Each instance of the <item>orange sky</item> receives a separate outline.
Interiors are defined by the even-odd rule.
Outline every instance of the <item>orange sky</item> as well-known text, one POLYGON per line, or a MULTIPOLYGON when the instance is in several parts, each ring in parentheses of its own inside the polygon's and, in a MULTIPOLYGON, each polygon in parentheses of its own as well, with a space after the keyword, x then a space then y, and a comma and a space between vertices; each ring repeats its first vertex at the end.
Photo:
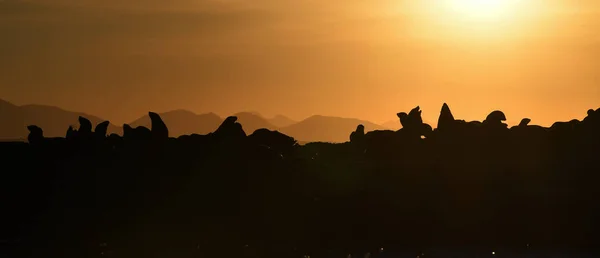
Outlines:
POLYGON ((504 110, 512 125, 524 117, 531 117, 534 123, 545 125, 553 121, 584 117, 587 108, 600 108, 600 2, 592 0, 577 1, 557 0, 525 0, 496 17, 459 15, 441 7, 444 0, 375 0, 371 1, 353 0, 173 0, 169 1, 147 0, 0 0, 0 98, 19 104, 32 103, 54 105, 107 118, 118 124, 133 120, 150 110, 159 112, 183 108, 199 113, 211 111, 223 116, 242 111, 256 111, 268 116, 283 114, 299 120, 314 114, 352 117, 380 122, 396 119, 395 114, 418 105, 422 107, 425 120, 436 122, 442 102, 448 102, 456 117, 469 120, 481 120, 493 109, 504 110))

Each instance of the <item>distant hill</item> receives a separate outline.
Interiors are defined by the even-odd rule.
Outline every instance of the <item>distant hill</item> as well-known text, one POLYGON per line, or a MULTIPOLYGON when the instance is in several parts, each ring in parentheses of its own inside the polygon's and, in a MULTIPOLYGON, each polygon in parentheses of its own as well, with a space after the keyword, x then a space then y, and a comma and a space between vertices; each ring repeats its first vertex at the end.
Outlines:
MULTIPOLYGON (((200 134, 207 134, 216 130, 223 120, 223 119, 214 113, 200 114, 196 114, 190 111, 184 110, 175 110, 159 114, 168 127, 169 129, 169 135, 172 137, 177 137, 181 135, 200 134)), ((147 114, 142 117, 128 124, 133 127, 142 126, 149 128, 151 128, 151 120, 147 114)))
MULTIPOLYGON (((4 100, 0 100, 0 140, 4 141, 11 140, 26 139, 29 132, 26 127, 29 125, 36 125, 40 127, 44 130, 44 135, 48 137, 64 137, 69 126, 71 125, 77 128, 79 124, 78 117, 81 116, 88 118, 94 125, 107 120, 84 113, 67 111, 57 107, 40 105, 28 105, 18 106, 4 100)), ((121 128, 111 124, 108 129, 109 133, 120 133, 121 128)))
POLYGON ((241 112, 233 115, 238 117, 238 121, 242 126, 244 130, 248 135, 252 134, 255 130, 265 128, 271 130, 276 130, 278 127, 269 122, 266 118, 255 112, 241 112))
POLYGON ((278 115, 274 117, 267 120, 273 125, 279 128, 286 127, 299 122, 282 115, 278 115))
POLYGON ((326 142, 345 142, 349 140, 349 136, 352 131, 354 131, 359 124, 363 124, 365 127, 365 131, 382 130, 386 128, 368 121, 350 118, 344 118, 334 117, 315 115, 295 124, 281 128, 280 131, 288 135, 293 137, 297 140, 303 142, 315 142, 319 141, 326 142))
MULTIPOLYGON (((316 115, 299 122, 293 120, 285 116, 281 115, 268 119, 256 112, 241 112, 235 114, 247 134, 251 134, 256 130, 262 128, 279 131, 293 137, 300 142, 311 142, 315 141, 332 142, 343 142, 347 141, 350 133, 355 130, 358 124, 364 124, 366 131, 390 129, 396 129, 375 124, 371 122, 357 119, 322 116, 316 115)), ((69 126, 78 127, 78 117, 82 116, 88 118, 95 125, 105 120, 101 118, 84 113, 67 111, 57 107, 38 105, 28 105, 18 106, 0 99, 0 141, 10 141, 26 139, 29 132, 26 127, 33 124, 41 127, 44 131, 45 136, 52 137, 64 137, 69 126)), ((198 114, 185 110, 174 110, 160 114, 170 130, 170 137, 193 134, 207 134, 216 130, 224 118, 212 113, 198 114)), ((134 127, 139 126, 151 127, 151 121, 146 113, 145 115, 128 124, 134 127)), ((111 124, 108 131, 112 133, 122 134, 122 127, 111 124)))
POLYGON ((0 101, 0 140, 6 141, 7 140, 12 140, 16 139, 23 138, 23 135, 27 135, 27 129, 23 126, 24 122, 24 118, 21 111, 18 106, 14 105, 11 103, 1 100, 0 101))

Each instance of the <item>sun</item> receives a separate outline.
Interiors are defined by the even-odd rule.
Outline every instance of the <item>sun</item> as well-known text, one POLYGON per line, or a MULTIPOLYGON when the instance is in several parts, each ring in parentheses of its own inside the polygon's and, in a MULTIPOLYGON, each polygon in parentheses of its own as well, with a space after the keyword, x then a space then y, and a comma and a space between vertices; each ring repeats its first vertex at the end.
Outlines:
POLYGON ((476 22, 495 21, 504 18, 512 12, 514 12, 515 3, 519 0, 442 0, 443 8, 450 12, 457 19, 476 22))
POLYGON ((536 27, 538 11, 548 8, 542 2, 547 0, 426 0, 415 0, 413 1, 403 1, 403 8, 411 10, 412 14, 409 18, 413 19, 410 33, 416 37, 428 40, 441 40, 446 43, 451 44, 457 43, 463 45, 473 46, 482 42, 487 46, 494 44, 502 45, 506 42, 516 42, 521 35, 528 35, 536 27))

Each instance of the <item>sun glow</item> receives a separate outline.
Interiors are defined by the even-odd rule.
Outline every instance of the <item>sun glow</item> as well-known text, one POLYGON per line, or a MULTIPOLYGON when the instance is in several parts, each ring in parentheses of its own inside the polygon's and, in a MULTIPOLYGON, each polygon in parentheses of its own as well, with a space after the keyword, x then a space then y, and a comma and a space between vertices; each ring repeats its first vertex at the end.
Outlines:
POLYGON ((515 13, 519 0, 442 0, 442 6, 448 13, 450 15, 457 19, 475 22, 496 21, 502 20, 515 13))
MULTIPOLYGON (((414 12, 414 26, 411 32, 415 37, 434 39, 444 38, 444 42, 483 40, 499 44, 503 41, 514 39, 519 35, 526 35, 535 25, 535 17, 545 4, 541 4, 540 0, 433 0, 429 1, 414 1, 409 4, 414 12)), ((402 8, 407 8, 405 4, 402 8)))

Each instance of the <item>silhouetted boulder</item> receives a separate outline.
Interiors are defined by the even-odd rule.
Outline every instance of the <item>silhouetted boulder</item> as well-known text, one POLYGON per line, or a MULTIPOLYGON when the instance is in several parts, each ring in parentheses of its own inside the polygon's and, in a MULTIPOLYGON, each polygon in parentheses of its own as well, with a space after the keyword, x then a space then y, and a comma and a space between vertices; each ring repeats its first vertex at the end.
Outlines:
POLYGON ((43 130, 39 127, 35 125, 30 125, 27 127, 30 132, 28 136, 28 142, 32 144, 36 144, 42 142, 44 139, 43 130))
POLYGON ((79 134, 82 135, 90 135, 92 132, 92 125, 91 121, 84 117, 80 116, 78 120, 79 120, 80 126, 78 130, 79 134))
POLYGON ((69 126, 68 130, 67 130, 65 138, 68 139, 75 139, 77 136, 77 131, 71 126, 69 126))
POLYGON ((595 110, 591 109, 589 109, 587 113, 587 115, 583 120, 585 123, 594 128, 599 127, 600 127, 600 109, 595 110))
POLYGON ((423 121, 421 115, 421 111, 419 106, 418 106, 414 108, 407 114, 404 112, 397 113, 397 117, 398 116, 403 127, 404 128, 409 129, 416 128, 420 128, 423 123, 423 121))
POLYGON ((508 128, 508 125, 503 121, 506 121, 506 117, 504 113, 501 111, 497 110, 490 113, 483 122, 484 128, 494 130, 499 129, 499 130, 508 128))
POLYGON ((130 138, 132 137, 134 133, 134 129, 129 125, 127 124, 123 124, 123 138, 130 138))
POLYGON ((454 125, 455 121, 455 119, 449 107, 446 103, 444 103, 441 109, 437 127, 439 129, 446 130, 444 129, 450 128, 454 125))
POLYGON ((420 110, 420 106, 417 106, 410 111, 408 115, 411 120, 411 123, 416 125, 418 124, 422 124, 423 122, 421 114, 423 112, 420 110))
POLYGON ((105 138, 107 135, 108 127, 110 124, 110 122, 109 121, 105 121, 103 122, 98 124, 95 129, 94 132, 95 135, 100 138, 105 138))
POLYGON ((255 145, 263 145, 267 146, 276 151, 282 154, 290 153, 297 144, 296 140, 292 137, 286 135, 278 131, 272 131, 268 129, 259 129, 247 137, 250 142, 255 145))
POLYGON ((156 139, 166 139, 169 137, 169 133, 168 129, 166 125, 158 114, 153 112, 148 112, 149 116, 151 120, 151 128, 152 136, 156 139))
POLYGON ((401 125, 405 128, 408 126, 409 126, 410 122, 409 119, 410 121, 408 114, 404 112, 399 112, 401 113, 397 113, 397 115, 400 120, 401 125))
POLYGON ((576 119, 574 119, 567 122, 556 122, 549 128, 552 132, 569 134, 574 130, 575 130, 580 123, 580 121, 576 119))
POLYGON ((504 113, 501 111, 497 110, 492 112, 485 118, 484 123, 495 124, 502 124, 505 120, 506 122, 506 117, 504 113))
POLYGON ((421 115, 422 111, 421 111, 419 106, 414 108, 407 114, 404 112, 397 113, 397 117, 398 116, 403 127, 400 131, 404 135, 410 138, 419 138, 422 136, 428 137, 433 131, 431 126, 427 124, 423 123, 422 117, 421 115))
POLYGON ((147 142, 152 140, 153 136, 151 130, 145 127, 141 126, 139 126, 135 128, 133 128, 127 124, 123 124, 123 138, 126 140, 130 140, 136 142, 147 142))
POLYGON ((230 116, 226 118, 217 129, 215 132, 224 131, 225 131, 232 127, 237 121, 237 117, 235 116, 230 116))
POLYGON ((355 131, 351 133, 350 138, 350 142, 355 143, 361 143, 364 141, 365 135, 365 130, 364 125, 360 124, 361 125, 358 125, 355 131))
POLYGON ((214 133, 214 135, 221 139, 233 140, 242 139, 246 137, 246 134, 243 129, 241 124, 237 123, 237 117, 233 116, 227 117, 214 133))
POLYGON ((397 137, 397 135, 395 131, 389 130, 374 130, 376 131, 372 131, 365 134, 365 140, 369 141, 369 142, 373 141, 382 142, 380 143, 389 142, 393 142, 393 139, 397 137))
POLYGON ((519 124, 518 126, 520 127, 524 127, 528 126, 528 125, 531 121, 531 119, 527 118, 523 118, 519 124))

